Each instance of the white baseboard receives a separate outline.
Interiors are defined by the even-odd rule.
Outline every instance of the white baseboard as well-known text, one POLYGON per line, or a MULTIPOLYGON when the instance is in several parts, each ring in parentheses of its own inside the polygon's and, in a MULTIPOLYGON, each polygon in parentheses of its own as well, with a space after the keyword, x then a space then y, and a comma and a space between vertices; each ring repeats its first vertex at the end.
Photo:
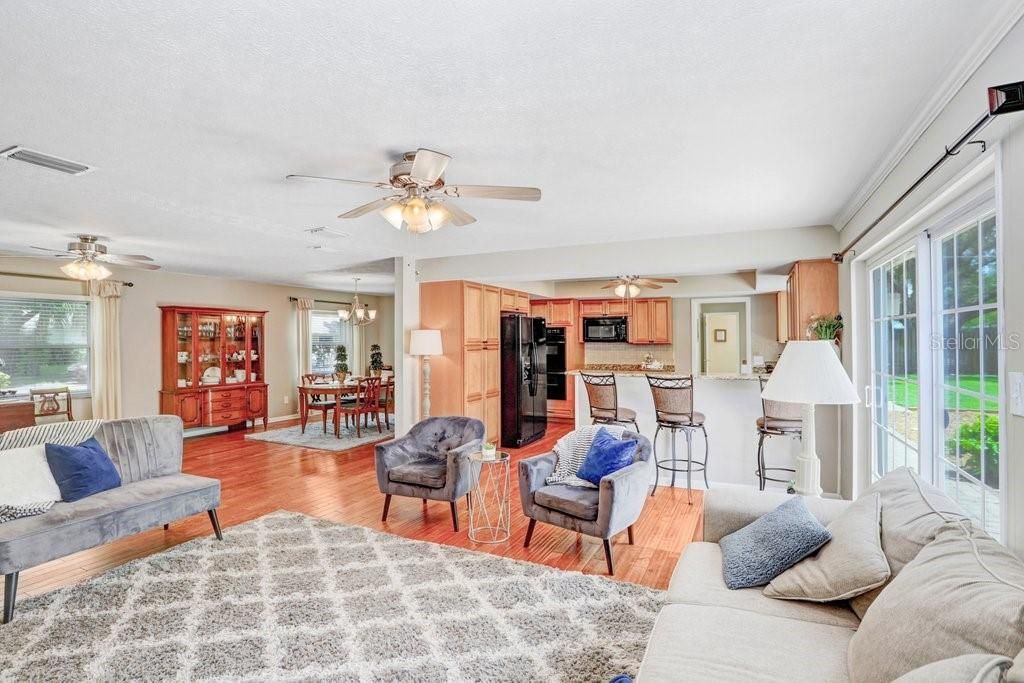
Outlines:
POLYGON ((273 423, 291 420, 300 418, 298 413, 293 414, 268 418, 268 423, 273 423))

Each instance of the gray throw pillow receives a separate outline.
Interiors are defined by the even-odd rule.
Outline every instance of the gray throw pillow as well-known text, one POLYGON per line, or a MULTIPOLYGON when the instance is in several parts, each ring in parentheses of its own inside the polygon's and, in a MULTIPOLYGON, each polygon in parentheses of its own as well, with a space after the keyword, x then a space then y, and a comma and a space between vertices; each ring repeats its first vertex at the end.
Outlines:
POLYGON ((831 539, 831 534, 807 509, 802 497, 796 496, 748 525, 719 540, 723 561, 723 578, 728 589, 739 589, 765 585, 805 557, 814 552, 831 539))
POLYGON ((968 654, 933 662, 913 670, 899 677, 894 683, 935 683, 939 681, 968 681, 972 683, 1001 683, 1004 679, 1004 674, 1014 664, 1011 659, 999 655, 981 654, 968 654))

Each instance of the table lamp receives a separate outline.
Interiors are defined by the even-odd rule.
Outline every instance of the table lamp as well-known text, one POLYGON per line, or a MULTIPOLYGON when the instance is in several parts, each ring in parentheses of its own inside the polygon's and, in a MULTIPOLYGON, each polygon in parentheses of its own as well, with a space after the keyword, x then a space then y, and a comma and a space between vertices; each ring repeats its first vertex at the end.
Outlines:
POLYGON ((816 404, 829 405, 854 404, 860 402, 857 393, 838 357, 832 341, 818 340, 814 341, 792 341, 788 342, 762 393, 762 399, 791 403, 803 404, 802 448, 796 462, 796 476, 795 491, 800 495, 820 496, 822 492, 820 484, 820 461, 816 453, 815 442, 815 421, 814 408, 816 404))
POLYGON ((443 354, 440 330, 424 329, 426 330, 412 330, 410 337, 410 355, 423 357, 423 391, 422 418, 428 418, 430 414, 430 356, 443 354))

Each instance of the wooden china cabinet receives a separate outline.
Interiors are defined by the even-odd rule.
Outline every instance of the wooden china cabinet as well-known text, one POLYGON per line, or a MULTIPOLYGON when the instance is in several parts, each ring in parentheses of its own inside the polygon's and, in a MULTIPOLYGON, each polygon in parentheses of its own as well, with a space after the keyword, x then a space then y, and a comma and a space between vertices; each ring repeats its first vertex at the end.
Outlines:
POLYGON ((206 426, 246 426, 247 422, 262 419, 263 427, 267 427, 268 389, 265 379, 265 311, 173 306, 162 306, 162 387, 160 393, 160 413, 179 415, 187 428, 206 426))

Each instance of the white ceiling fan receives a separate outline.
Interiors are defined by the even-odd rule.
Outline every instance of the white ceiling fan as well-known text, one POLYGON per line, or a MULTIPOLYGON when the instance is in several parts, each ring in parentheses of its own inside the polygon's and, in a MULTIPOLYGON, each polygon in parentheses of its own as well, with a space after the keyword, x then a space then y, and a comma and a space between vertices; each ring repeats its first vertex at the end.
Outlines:
POLYGON ((443 175, 451 159, 448 155, 421 147, 416 152, 406 152, 390 169, 389 180, 380 182, 298 174, 290 174, 286 178, 328 181, 372 186, 379 189, 397 190, 397 193, 373 201, 339 215, 342 219, 355 218, 376 211, 396 229, 401 229, 404 225, 410 232, 419 234, 438 229, 446 225, 464 226, 476 222, 475 218, 450 200, 460 198, 507 199, 525 201, 538 201, 541 197, 541 190, 533 187, 470 185, 447 185, 443 175))
POLYGON ((102 264, 109 263, 133 268, 156 270, 161 267, 153 263, 150 257, 143 255, 129 255, 109 253, 106 246, 98 241, 104 238, 95 235, 79 234, 75 241, 70 242, 65 250, 53 249, 45 247, 33 246, 32 249, 49 253, 60 259, 74 259, 61 267, 61 271, 71 278, 79 280, 103 280, 113 273, 102 264))
POLYGON ((671 278, 647 278, 636 275, 622 275, 608 282, 600 288, 603 289, 613 289, 615 295, 624 298, 636 298, 644 288, 651 289, 663 289, 662 284, 678 283, 678 280, 671 278))

